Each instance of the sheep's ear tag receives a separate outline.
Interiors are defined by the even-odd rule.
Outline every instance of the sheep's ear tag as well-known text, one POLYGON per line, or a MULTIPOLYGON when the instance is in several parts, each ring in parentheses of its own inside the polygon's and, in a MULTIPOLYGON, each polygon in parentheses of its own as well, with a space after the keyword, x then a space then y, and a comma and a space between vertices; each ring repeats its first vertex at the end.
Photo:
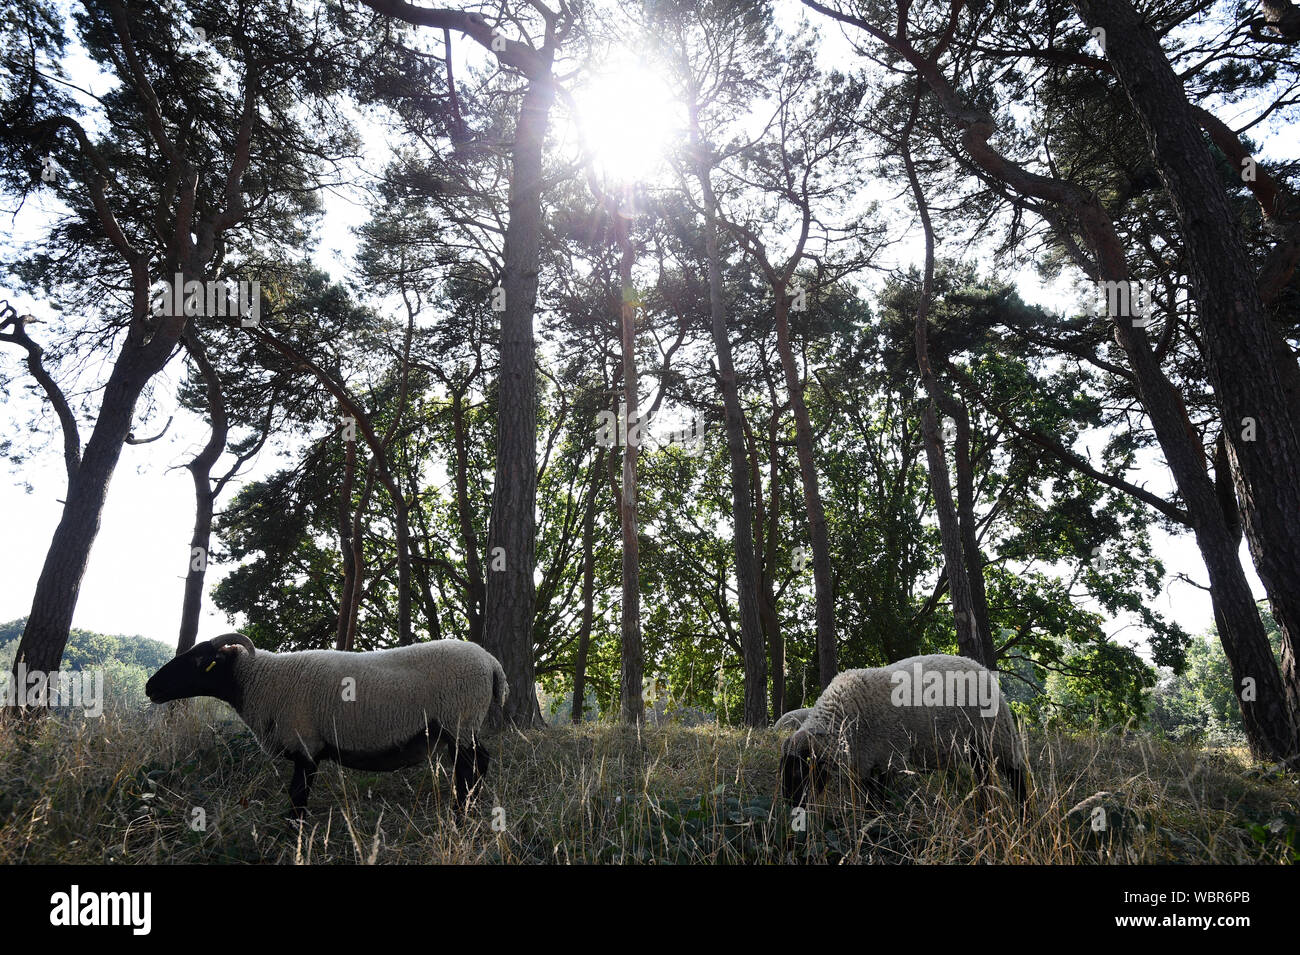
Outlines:
POLYGON ((204 670, 205 673, 211 671, 217 664, 217 660, 213 659, 204 670))

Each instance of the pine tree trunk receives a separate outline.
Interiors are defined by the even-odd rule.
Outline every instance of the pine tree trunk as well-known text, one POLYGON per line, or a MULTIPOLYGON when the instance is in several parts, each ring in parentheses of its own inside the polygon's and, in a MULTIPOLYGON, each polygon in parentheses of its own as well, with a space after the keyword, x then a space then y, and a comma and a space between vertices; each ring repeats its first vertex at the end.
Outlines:
POLYGON ((1262 303, 1240 231, 1217 169, 1179 79, 1171 67, 1154 32, 1127 0, 1075 0, 1075 7, 1089 27, 1104 29, 1104 51, 1146 134, 1152 156, 1165 183, 1182 232, 1209 375, 1240 484, 1238 489, 1253 557, 1282 628, 1288 722, 1300 725, 1300 690, 1296 670, 1296 642, 1300 637, 1300 446, 1300 424, 1285 386, 1295 375, 1294 367, 1279 368, 1278 333, 1262 303))
POLYGON ((478 536, 473 521, 473 512, 468 490, 468 441, 464 410, 464 394, 456 390, 452 396, 453 430, 455 449, 454 474, 458 520, 465 552, 467 582, 466 611, 470 642, 483 645, 483 613, 486 601, 484 575, 479 553, 478 536))
POLYGON ((764 503, 757 441, 752 428, 746 420, 746 433, 750 467, 750 479, 755 492, 754 548, 758 561, 759 585, 759 615, 768 653, 772 720, 778 719, 784 712, 785 655, 775 592, 776 539, 779 532, 780 505, 779 456, 776 441, 777 416, 773 414, 768 436, 767 449, 769 465, 769 504, 764 503))
POLYGON ((761 726, 767 722, 766 682, 766 655, 758 610, 757 571, 753 543, 752 493, 746 460, 743 416, 726 317, 716 219, 717 202, 711 185, 709 168, 702 164, 697 173, 704 195, 706 255, 708 262, 712 338, 718 355, 720 387, 723 395, 733 504, 732 516, 744 676, 743 718, 746 725, 761 726))
POLYGON ((185 586, 177 650, 178 656, 193 647, 197 639, 210 542, 215 495, 211 484, 211 470, 225 449, 228 436, 228 418, 220 381, 193 326, 188 326, 184 336, 187 347, 204 381, 211 432, 208 442, 187 466, 192 476, 195 494, 195 519, 185 586))
MULTIPOLYGON (((784 714, 786 707, 785 683, 786 667, 784 640, 776 597, 776 544, 779 531, 781 502, 779 472, 779 457, 776 441, 775 420, 769 435, 768 459, 769 463, 769 504, 766 515, 757 515, 755 528, 761 528, 766 517, 765 541, 756 541, 756 553, 763 554, 760 615, 765 628, 769 651, 771 674, 772 709, 774 721, 784 714)), ((755 477, 754 484, 755 489, 761 488, 761 484, 755 477)))
POLYGON ((344 440, 344 470, 338 495, 336 512, 343 572, 339 601, 339 609, 335 647, 338 651, 350 649, 350 641, 353 599, 357 584, 358 565, 353 530, 352 495, 356 470, 356 442, 344 440))
POLYGON ((817 656, 820 686, 824 689, 838 672, 834 603, 829 537, 814 456, 814 435, 804 398, 804 390, 790 341, 788 317, 789 305, 784 289, 774 289, 776 303, 775 307, 778 350, 796 423, 796 445, 812 554, 815 600, 817 656))
POLYGON ((386 476, 386 487, 392 499, 394 508, 396 558, 398 569, 398 645, 411 645, 414 641, 414 632, 412 620, 411 544, 409 526, 408 508, 399 484, 390 471, 386 476))
POLYGON ((621 335, 625 439, 623 443, 622 491, 619 508, 622 543, 621 647, 621 718, 624 723, 637 724, 643 719, 643 667, 640 625, 637 461, 640 439, 638 376, 636 361, 636 308, 632 277, 635 254, 628 233, 628 221, 616 212, 619 243, 621 247, 620 276, 622 292, 621 335))
MULTIPOLYGON (((1238 541, 1223 513, 1221 493, 1207 473, 1204 451, 1189 426, 1183 401, 1161 370, 1144 331, 1123 318, 1115 322, 1116 336, 1129 358, 1146 410, 1186 508, 1209 577, 1210 590, 1221 641, 1233 673, 1234 691, 1240 705, 1247 742, 1255 756, 1281 759, 1300 751, 1295 725, 1289 710, 1283 683, 1238 554, 1238 541), (1244 680, 1249 679, 1253 700, 1243 696, 1244 680)), ((1127 267, 1116 241, 1098 241, 1103 276, 1114 281, 1128 281, 1127 267)))
POLYGON ((927 454, 931 486, 945 561, 945 570, 949 586, 949 594, 953 610, 959 653, 991 668, 995 666, 995 662, 983 659, 984 649, 978 634, 969 581, 967 575, 956 509, 952 500, 950 478, 933 402, 929 402, 923 411, 922 432, 927 454))
POLYGON ((514 139, 508 222, 504 243, 504 276, 505 308, 501 318, 498 405, 498 428, 494 494, 490 526, 485 615, 484 646, 502 663, 510 688, 503 716, 521 728, 543 724, 536 697, 532 626, 534 607, 537 399, 533 321, 537 292, 542 219, 542 151, 555 89, 549 76, 530 79, 525 93, 514 139))
POLYGON ((195 495, 195 521, 191 541, 190 559, 184 586, 183 602, 177 649, 178 656, 194 646, 198 634, 207 563, 209 556, 211 529, 214 506, 214 496, 211 489, 210 472, 204 468, 196 468, 193 462, 189 465, 193 479, 195 495))
POLYGON ((136 403, 146 383, 165 364, 171 348, 162 349, 160 340, 141 345, 128 338, 106 384, 95 425, 74 474, 70 476, 64 509, 51 541, 38 581, 29 615, 15 655, 15 664, 24 663, 28 671, 57 672, 68 637, 81 585, 98 530, 110 481, 129 433, 136 403))
MULTIPOLYGON (((928 318, 933 292, 934 257, 934 234, 924 193, 918 179, 909 146, 904 142, 902 153, 907 174, 923 229, 925 248, 923 283, 919 291, 914 331, 915 351, 920 379, 929 398, 922 420, 922 433, 928 460, 930 480, 945 561, 959 653, 991 669, 997 669, 988 635, 979 632, 957 512, 953 499, 950 475, 939 429, 936 409, 948 401, 935 378, 931 365, 928 346, 928 318)), ((905 137, 911 135, 910 123, 905 137)))
POLYGON ((984 562, 979 543, 975 507, 974 466, 970 452, 970 433, 969 416, 965 406, 955 399, 950 399, 948 406, 956 424, 956 444, 954 456, 957 488, 957 517, 967 578, 971 592, 971 603, 977 632, 981 641, 982 659, 997 661, 997 654, 992 635, 991 621, 983 572, 984 562))
MULTIPOLYGON (((352 525, 350 538, 352 554, 352 581, 347 593, 348 601, 344 608, 345 619, 342 639, 337 646, 338 650, 349 651, 354 649, 360 606, 365 590, 366 567, 365 560, 363 523, 373 489, 375 471, 373 464, 367 468, 365 480, 352 516, 352 525)), ((356 441, 352 445, 355 453, 356 441)))
POLYGON ((585 709, 586 671, 594 613, 594 533, 596 505, 602 481, 602 474, 604 450, 598 451, 593 467, 592 484, 584 514, 582 536, 583 570, 581 589, 582 608, 576 653, 571 720, 576 724, 583 722, 585 709))

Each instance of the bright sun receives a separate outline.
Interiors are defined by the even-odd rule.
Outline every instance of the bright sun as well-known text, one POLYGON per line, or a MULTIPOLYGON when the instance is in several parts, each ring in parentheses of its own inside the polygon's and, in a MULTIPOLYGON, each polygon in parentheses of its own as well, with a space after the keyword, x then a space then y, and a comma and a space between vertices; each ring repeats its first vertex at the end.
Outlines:
POLYGON ((679 112, 665 81, 635 58, 630 55, 610 62, 589 84, 574 92, 579 140, 592 157, 598 175, 607 181, 630 185, 638 183, 652 184, 666 175, 665 155, 680 125, 679 112))

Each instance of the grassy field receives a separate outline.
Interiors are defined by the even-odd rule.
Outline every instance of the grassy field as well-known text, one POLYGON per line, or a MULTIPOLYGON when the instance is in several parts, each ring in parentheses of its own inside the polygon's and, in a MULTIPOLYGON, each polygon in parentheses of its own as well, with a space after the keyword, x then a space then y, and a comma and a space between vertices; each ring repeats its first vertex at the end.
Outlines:
POLYGON ((301 832, 284 821, 290 764, 264 756, 242 725, 228 720, 221 706, 199 706, 98 719, 46 719, 31 725, 0 721, 0 863, 652 863, 907 862, 932 863, 1275 863, 1296 861, 1300 776, 1248 765, 1240 752, 1198 750, 1125 734, 1029 734, 1034 793, 1027 823, 1022 824, 1007 798, 995 794, 984 812, 965 771, 905 776, 884 813, 864 808, 847 787, 832 786, 796 832, 788 806, 776 796, 779 738, 776 733, 714 726, 631 729, 603 724, 509 733, 492 738, 493 770, 466 818, 454 816, 448 774, 436 764, 382 775, 323 766, 312 794, 311 814, 301 832), (1094 832, 1091 805, 1071 815, 1068 810, 1098 792, 1108 826, 1094 832))

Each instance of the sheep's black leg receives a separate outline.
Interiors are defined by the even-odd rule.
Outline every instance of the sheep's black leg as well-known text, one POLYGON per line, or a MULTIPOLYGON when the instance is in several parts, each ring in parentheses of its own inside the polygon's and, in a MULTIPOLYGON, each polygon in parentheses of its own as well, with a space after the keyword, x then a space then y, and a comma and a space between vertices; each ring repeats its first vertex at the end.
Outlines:
POLYGON ((490 754, 484 746, 476 743, 474 748, 475 768, 477 779, 482 779, 487 775, 490 761, 490 754))
POLYGON ((308 799, 316 770, 316 764, 305 757, 297 756, 292 758, 294 763, 294 772, 290 787, 290 795, 293 819, 300 819, 305 816, 308 799))
POLYGON ((1024 771, 1020 767, 1008 766, 1002 770, 1012 784, 1012 788, 1019 805, 1021 821, 1025 821, 1027 817, 1027 789, 1024 771))
POLYGON ((783 793, 793 806, 800 807, 805 804, 809 782, 809 772, 808 759, 798 754, 786 754, 782 756, 780 768, 783 793))
MULTIPOLYGON (((998 761, 997 766, 998 773, 1010 784, 1011 790, 1018 803, 1022 823, 1027 817, 1027 794, 1025 774, 1021 768, 998 761)), ((994 761, 982 752, 974 750, 971 754, 971 764, 975 772, 977 779, 982 778, 988 788, 994 788, 994 761)), ((980 805, 982 810, 987 811, 989 807, 981 789, 980 805)))
POLYGON ((477 780, 476 772, 477 760, 477 747, 471 743, 467 745, 457 743, 454 747, 454 771, 457 807, 460 811, 464 811, 467 803, 470 791, 477 780))
POLYGON ((864 782, 869 804, 878 809, 884 809, 887 804, 888 794, 880 771, 873 770, 867 776, 864 782))
POLYGON ((980 749, 973 749, 969 754, 969 761, 975 778, 977 802, 977 807, 980 812, 987 813, 990 807, 986 791, 994 786, 994 780, 991 762, 980 749))
POLYGON ((807 792, 810 797, 815 799, 819 797, 826 791, 829 781, 830 772, 827 760, 814 757, 808 762, 807 792))

